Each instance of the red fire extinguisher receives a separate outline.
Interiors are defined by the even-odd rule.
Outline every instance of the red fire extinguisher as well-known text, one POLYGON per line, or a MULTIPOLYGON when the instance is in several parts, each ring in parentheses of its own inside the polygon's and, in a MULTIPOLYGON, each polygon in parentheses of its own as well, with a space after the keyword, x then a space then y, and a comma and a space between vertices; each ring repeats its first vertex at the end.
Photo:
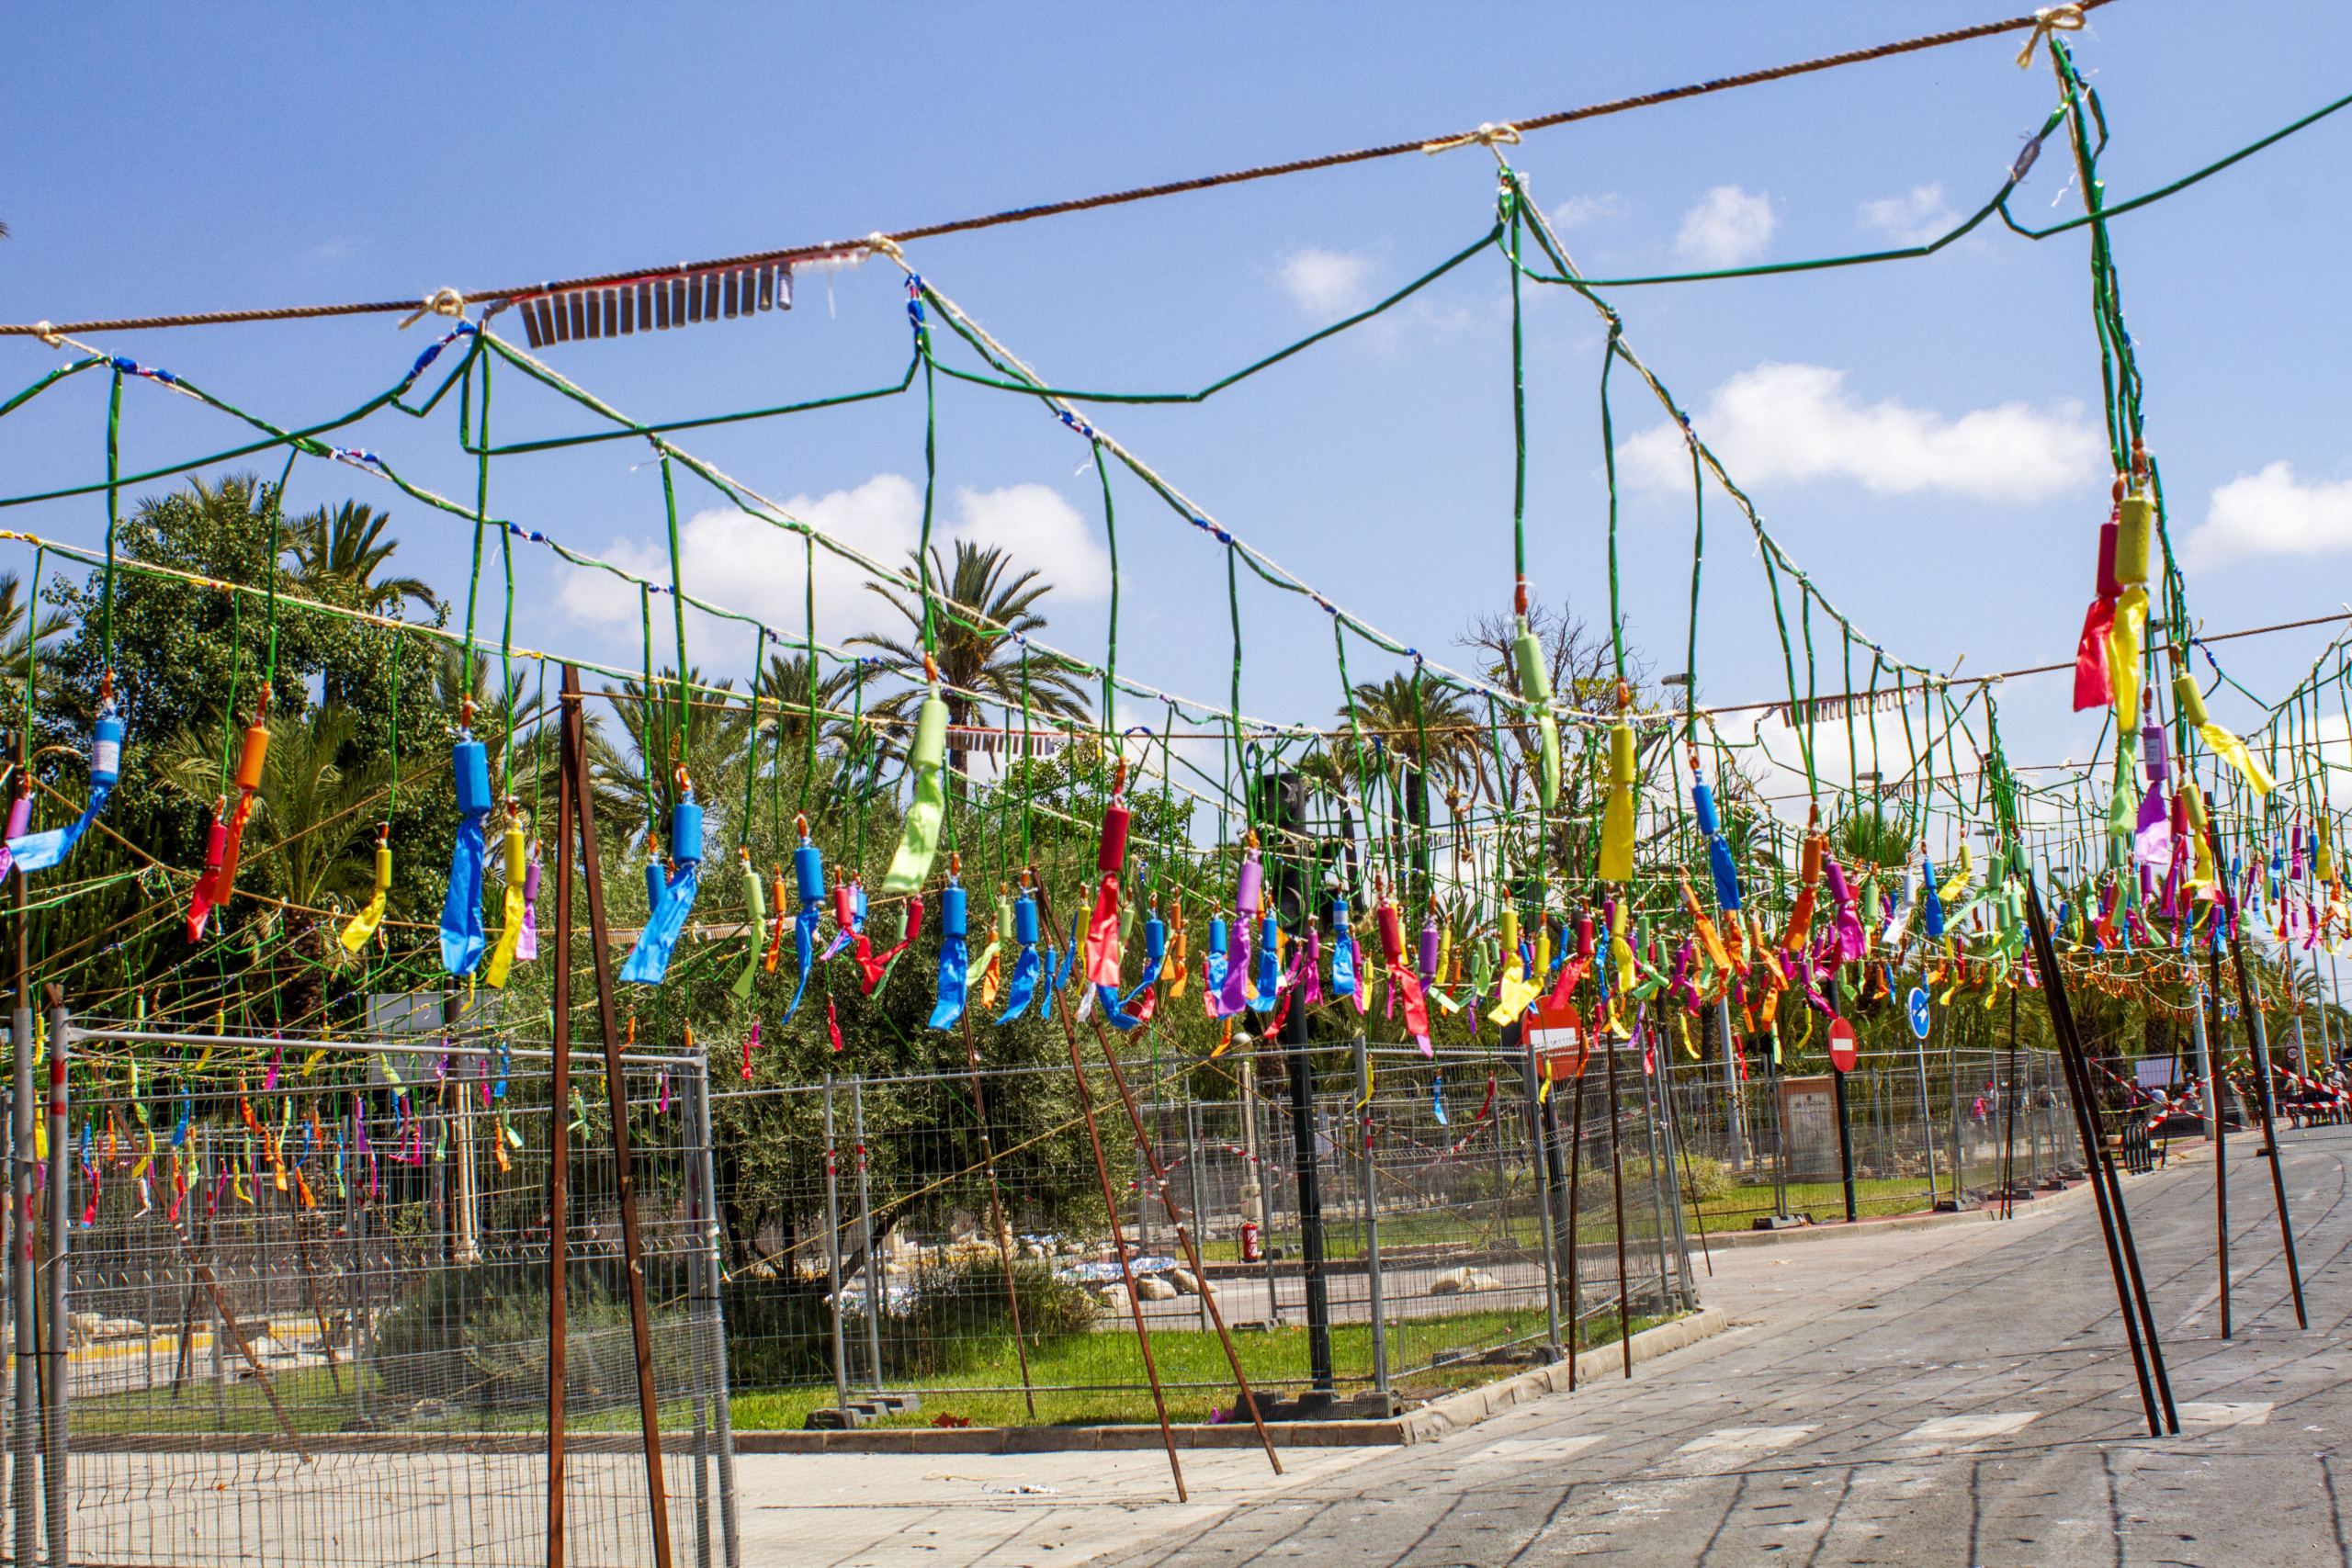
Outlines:
POLYGON ((1256 1262, 1261 1260, 1259 1239, 1259 1225, 1253 1221, 1245 1221, 1240 1227, 1240 1248, 1242 1260, 1246 1262, 1256 1262))

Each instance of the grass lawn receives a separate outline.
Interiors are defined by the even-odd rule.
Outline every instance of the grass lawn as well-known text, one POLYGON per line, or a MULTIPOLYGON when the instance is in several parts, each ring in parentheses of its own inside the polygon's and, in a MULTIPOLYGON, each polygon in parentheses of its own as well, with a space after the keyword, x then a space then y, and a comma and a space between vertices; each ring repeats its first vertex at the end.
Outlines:
MULTIPOLYGON (((1034 1424, 1019 1383, 1019 1367, 1008 1346, 965 1372, 922 1382, 923 1410, 876 1424, 922 1427, 944 1413, 980 1426, 1149 1423, 1154 1412, 1147 1387, 1106 1388, 1098 1385, 1144 1382, 1143 1369, 1132 1334, 1108 1331, 1065 1340, 1031 1352, 1032 1382, 1066 1385, 1071 1392, 1038 1392, 1034 1424)), ((1521 1310, 1464 1313, 1440 1320, 1408 1320, 1390 1324, 1387 1338, 1392 1388, 1410 1398, 1427 1398, 1485 1382, 1522 1369, 1468 1360, 1433 1369, 1429 1363, 1441 1351, 1492 1347, 1514 1341, 1540 1342, 1546 1331, 1546 1314, 1541 1305, 1521 1310)), ((1234 1382, 1214 1332, 1154 1328, 1150 1340, 1173 1422, 1204 1422, 1212 1410, 1233 1406, 1234 1382)), ((1233 1335, 1244 1372, 1271 1397, 1293 1397, 1306 1382, 1308 1348, 1306 1328, 1295 1325, 1233 1335)), ((800 1428, 810 1411, 834 1404, 831 1385, 735 1393, 732 1407, 736 1428, 800 1428)), ((1371 1386, 1372 1338, 1369 1325, 1336 1325, 1331 1331, 1334 1371, 1342 1392, 1371 1386)), ((1613 1315, 1589 1322, 1585 1346, 1613 1343, 1618 1337, 1613 1315)), ((1636 1316, 1637 1332, 1654 1320, 1636 1316)))
MULTIPOLYGON (((1133 1334, 1109 1327, 1032 1349, 1029 1371, 1033 1383, 1063 1387, 1037 1393, 1034 1425, 1148 1424, 1155 1416, 1133 1334)), ((1440 1354, 1542 1342, 1548 1324, 1539 1305, 1391 1323, 1387 1337, 1392 1386, 1409 1398, 1428 1398, 1509 1375, 1520 1368, 1469 1359, 1431 1367, 1440 1354)), ((74 1433, 92 1436, 127 1433, 277 1433, 280 1424, 259 1383, 249 1379, 222 1387, 192 1379, 175 1399, 168 1388, 74 1398, 70 1419, 74 1433)), ((474 1411, 462 1406, 401 1422, 380 1397, 380 1380, 347 1363, 334 1376, 322 1367, 291 1368, 272 1374, 271 1384, 289 1425, 300 1434, 340 1432, 357 1413, 356 1391, 365 1377, 372 1415, 399 1429, 418 1432, 532 1431, 544 1428, 539 1410, 474 1411)), ((999 1340, 977 1348, 973 1364, 959 1373, 922 1380, 923 1411, 879 1424, 922 1426, 946 1413, 982 1426, 1033 1424, 1011 1343, 999 1340)), ((1216 1335, 1195 1329, 1155 1328, 1150 1341, 1173 1421, 1199 1422, 1233 1404, 1234 1382, 1216 1335)), ((1246 1374, 1271 1397, 1292 1397, 1307 1382, 1309 1346, 1303 1325, 1261 1331, 1237 1331, 1232 1338, 1246 1374)), ((834 1404, 831 1386, 736 1392, 731 1408, 738 1429, 800 1428, 810 1411, 834 1404)), ((1331 1329, 1334 1371, 1343 1393, 1371 1385, 1372 1336, 1367 1325, 1338 1325, 1331 1329)), ((633 1402, 594 1410, 574 1408, 567 1424, 573 1431, 633 1430, 638 1417, 633 1402)), ((1588 1322, 1584 1347, 1611 1343, 1618 1337, 1614 1316, 1603 1314, 1588 1322)), ((664 1430, 684 1430, 693 1417, 687 1401, 669 1398, 661 1412, 664 1430)), ((1636 1316, 1636 1332, 1654 1320, 1636 1316)))

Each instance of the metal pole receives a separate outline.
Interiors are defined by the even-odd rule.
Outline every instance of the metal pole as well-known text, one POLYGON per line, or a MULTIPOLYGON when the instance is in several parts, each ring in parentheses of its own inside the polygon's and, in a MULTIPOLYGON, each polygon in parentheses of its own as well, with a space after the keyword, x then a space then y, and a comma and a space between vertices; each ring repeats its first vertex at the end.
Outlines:
POLYGON ((693 1081, 695 1123, 704 1213, 700 1215, 707 1240, 700 1258, 707 1298, 704 1333, 707 1335, 714 1384, 722 1547, 725 1568, 739 1568, 740 1545, 731 1408, 720 1284, 723 1275, 720 1226, 713 1160, 713 1137, 710 1114, 708 1058, 707 1049, 695 1065, 693 1081))
POLYGON ((1389 1373, 1384 1303, 1384 1280, 1379 1247, 1377 1208, 1377 1170, 1374 1143, 1374 1123, 1371 1107, 1372 1083, 1366 1034, 1359 1031, 1351 1040, 1359 1100, 1360 1135, 1362 1142, 1369 1310, 1372 1331, 1374 1384, 1375 1393, 1385 1396, 1389 1393, 1389 1373))
MULTIPOLYGON (((575 848, 571 791, 560 786, 551 983, 552 1049, 548 1221, 549 1234, 547 1411, 546 1568, 563 1568, 566 1553, 565 1500, 568 1369, 568 1265, 571 1071, 575 848)), ((363 1369, 354 1379, 363 1389, 368 1380, 363 1369)), ((355 1096, 355 1125, 361 1114, 355 1096)))
MULTIPOLYGON (((1548 1347, 1555 1356, 1562 1353, 1560 1295, 1555 1236, 1552 1182, 1538 1100, 1541 1079, 1532 1042, 1521 1055, 1522 1093, 1531 1168, 1539 1200, 1539 1227, 1547 1313, 1548 1347)), ((1573 1314, 1570 1318, 1571 1337, 1566 1352, 1570 1362, 1572 1385, 1574 1373, 1573 1314)), ((1510 1039, 1511 1030, 1525 1033, 1522 1024, 1511 1024, 1506 1030, 1505 1048, 1516 1043, 1510 1039)))
POLYGON ((862 1111, 862 1074, 853 1075, 853 1124, 861 1230, 861 1247, 865 1259, 865 1285, 866 1337, 869 1356, 869 1382, 876 1394, 884 1391, 878 1323, 884 1308, 884 1292, 887 1284, 873 1228, 870 1197, 869 1163, 862 1111))
POLYGON ((621 1058, 623 1044, 614 1001, 612 964, 584 739, 584 714, 577 666, 564 666, 561 695, 563 788, 571 794, 579 822, 579 836, 589 909, 592 952, 611 1123, 611 1145, 621 1228, 655 1568, 672 1568, 672 1551, 641 1244, 636 1202, 636 1182, 629 1134, 626 1069, 621 1058))
POLYGON ((33 1048, 35 1036, 28 961, 28 921, 25 873, 19 872, 12 878, 15 937, 14 948, 17 1001, 11 1021, 12 1066, 11 1133, 13 1148, 10 1255, 15 1362, 14 1424, 10 1440, 13 1458, 14 1562, 29 1567, 38 1554, 38 1506, 35 1489, 39 1392, 35 1241, 37 1221, 32 1177, 35 1166, 33 1048))
POLYGON ((823 1080, 824 1168, 827 1224, 827 1245, 833 1365, 838 1405, 846 1419, 849 1398, 849 1382, 842 1320, 840 1230, 834 1111, 834 1077, 827 1071, 823 1080))
POLYGON ((1846 1082, 1848 1074, 1833 1063, 1833 1095, 1838 1121, 1841 1174, 1846 1219, 1848 1223, 1857 1223, 1859 1216, 1850 1134, 1849 1115, 1846 1082))
POLYGON ((2095 1122, 2093 1099, 2086 1074, 2075 1053, 2076 1036, 2063 971, 2056 957, 2035 883, 2030 876, 2026 882, 2027 916, 2038 971, 2068 1085, 2126 1335, 2152 1437, 2162 1437, 2167 1416, 2177 1433, 2177 1424, 2167 1391, 2161 1414, 2156 1392, 2162 1378, 2160 1361, 2152 1379, 2153 1343, 2143 1349, 2141 1328, 2145 1298, 2128 1266, 2116 1212, 2120 1202, 2120 1183, 2110 1189, 2111 1167, 2095 1122))
POLYGON ((1602 1042, 1608 1057, 1610 1115, 1610 1147, 1614 1203, 1620 1307, 1619 1330, 1623 1350, 1624 1377, 1631 1379, 1633 1365, 1630 1342, 1632 1335, 1623 1201, 1623 1162, 1619 1131, 1622 1113, 1616 1050, 1613 1043, 1602 1042))
POLYGON ((46 1392, 50 1408, 44 1460, 44 1500, 50 1562, 57 1568, 70 1564, 68 1400, 69 1362, 70 1177, 67 1066, 69 1061, 68 1016, 59 987, 48 987, 50 1036, 48 1317, 50 1374, 46 1392))
MULTIPOLYGON (((1637 1025, 1634 1041, 1644 1048, 1645 1066, 1642 1082, 1650 1180, 1656 1218, 1659 1269, 1659 1297, 1662 1310, 1668 1299, 1670 1277, 1677 1280, 1676 1294, 1687 1294, 1687 1254, 1682 1268, 1669 1275, 1669 1227, 1665 1200, 1660 1190, 1662 1177, 1668 1172, 1671 1155, 1662 1150, 1658 1130, 1657 1097, 1651 1080, 1657 1059, 1657 1048, 1645 1025, 1637 1025)), ((1677 1229, 1679 1218, 1679 1198, 1677 1192, 1674 1208, 1677 1229)))

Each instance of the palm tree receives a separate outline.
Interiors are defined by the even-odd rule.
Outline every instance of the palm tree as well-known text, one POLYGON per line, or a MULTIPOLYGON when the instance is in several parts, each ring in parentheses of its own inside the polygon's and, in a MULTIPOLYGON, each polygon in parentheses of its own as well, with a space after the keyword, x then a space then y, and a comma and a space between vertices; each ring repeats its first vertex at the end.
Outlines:
MULTIPOLYGON (((681 736, 678 720, 678 682, 673 671, 665 669, 658 673, 650 694, 639 680, 603 689, 621 731, 616 738, 599 729, 588 738, 588 756, 599 821, 632 838, 645 830, 654 811, 665 816, 675 801, 674 769, 684 765, 707 815, 706 844, 717 844, 718 824, 736 807, 754 732, 749 709, 701 694, 705 682, 700 670, 689 670, 686 721, 681 736)), ((731 692, 732 679, 722 679, 710 688, 721 694, 731 692)))
MULTIPOLYGON (((368 887, 374 877, 372 854, 361 852, 379 816, 367 808, 390 784, 390 760, 379 754, 356 763, 346 760, 358 722, 348 709, 316 706, 301 716, 273 716, 268 722, 271 739, 248 825, 243 863, 251 866, 260 858, 256 849, 277 849, 288 901, 297 907, 298 926, 316 920, 300 911, 323 908, 326 898, 368 887)), ((221 773, 220 740, 212 733, 183 729, 160 744, 154 763, 166 784, 208 806, 219 795, 221 773)))
POLYGON ((19 578, 15 571, 0 572, 0 682, 11 700, 21 705, 26 682, 30 675, 38 645, 68 630, 73 624, 70 616, 56 609, 40 615, 23 596, 19 578))
MULTIPOLYGON (((982 701, 1010 708, 1022 706, 1050 728, 1055 721, 1085 720, 1090 705, 1078 667, 1056 656, 1030 651, 1014 641, 1043 630, 1049 624, 1035 607, 1051 588, 1033 568, 1007 580, 1012 567, 1004 550, 958 540, 951 570, 933 549, 930 563, 932 603, 929 609, 936 644, 935 660, 952 728, 970 726, 979 712, 982 701)), ((908 719, 925 691, 924 657, 921 647, 876 635, 850 637, 848 645, 876 648, 895 673, 914 684, 875 704, 870 711, 881 718, 908 719)), ((919 635, 927 607, 894 586, 870 581, 866 586, 889 603, 919 635)), ((950 773, 963 779, 968 750, 958 746, 949 751, 950 773)))
POLYGON ((355 596, 361 606, 376 613, 395 610, 406 600, 416 599, 429 609, 438 602, 432 589, 419 578, 402 577, 376 582, 373 576, 397 550, 398 541, 383 537, 390 517, 368 506, 346 501, 331 514, 324 506, 294 521, 291 527, 296 578, 305 588, 340 597, 336 590, 355 596))
POLYGON ((1352 716, 1345 705, 1338 713, 1361 731, 1374 758, 1395 757, 1396 772, 1392 779, 1385 761, 1374 763, 1373 771, 1389 782, 1398 811, 1396 833, 1401 846, 1409 839, 1414 874, 1424 892, 1430 878, 1428 778, 1436 774, 1451 794, 1463 781, 1476 777, 1481 730, 1458 690, 1418 673, 1393 675, 1384 682, 1358 683, 1352 694, 1352 716))
MULTIPOLYGON (((526 696, 526 678, 515 674, 500 689, 493 689, 490 658, 478 650, 472 660, 469 682, 462 649, 443 646, 435 672, 435 698, 454 729, 469 695, 474 706, 473 735, 485 745, 493 779, 503 779, 511 772, 504 754, 511 737, 515 746, 511 769, 514 790, 535 798, 554 786, 557 755, 552 716, 536 695, 526 696)), ((592 715, 586 722, 593 739, 598 723, 592 715)))

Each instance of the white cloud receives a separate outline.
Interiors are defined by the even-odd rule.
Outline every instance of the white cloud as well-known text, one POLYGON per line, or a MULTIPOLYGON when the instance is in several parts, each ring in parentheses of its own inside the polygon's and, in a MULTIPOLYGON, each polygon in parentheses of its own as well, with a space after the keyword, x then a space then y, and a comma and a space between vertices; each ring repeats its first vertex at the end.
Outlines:
POLYGON ((1860 207, 1860 220, 1863 226, 1883 231, 1902 245, 1917 245, 1937 238, 1954 226, 1958 219, 1945 202, 1942 185, 1939 183, 1915 186, 1907 197, 1864 202, 1860 207))
POLYGON ((1777 221, 1768 194, 1749 195, 1735 185, 1711 188, 1704 199, 1686 213, 1676 241, 1677 253, 1689 262, 1713 269, 1737 266, 1762 255, 1777 221))
POLYGON ((1373 264, 1369 258, 1359 254, 1308 247, 1283 258, 1279 276, 1284 289, 1302 310, 1313 316, 1340 316, 1359 309, 1370 300, 1369 285, 1373 264))
POLYGON ((2257 474, 2241 476, 2212 491, 2207 520, 2191 534, 2183 547, 2184 563, 2192 569, 2215 567, 2244 558, 2266 555, 2298 555, 2310 557, 2352 549, 2352 481, 2299 480, 2288 461, 2272 462, 2257 474))
POLYGON ((1571 228, 1594 220, 1622 216, 1628 209, 1624 198, 1617 193, 1611 192, 1597 196, 1578 196, 1565 200, 1550 210, 1548 216, 1552 224, 1558 229, 1571 228))
MULTIPOLYGON (((1968 412, 1954 420, 1889 399, 1866 407, 1840 389, 1845 372, 1820 367, 1768 362, 1715 388, 1695 427, 1737 480, 1761 483, 1849 478, 1881 494, 1933 490, 1980 500, 2026 502, 2057 493, 2103 472, 2105 443, 2071 400, 2043 412, 2020 401, 1968 412)), ((1669 423, 1635 435, 1620 446, 1621 459, 1634 480, 1660 488, 1688 488, 1691 472, 1682 433, 1669 423)))
MULTIPOLYGON (((1043 484, 1023 483, 986 491, 963 487, 953 497, 954 519, 933 528, 933 546, 950 562, 956 540, 1005 547, 1015 573, 1034 567, 1056 590, 1041 607, 1051 619, 1054 604, 1099 600, 1108 594, 1108 557, 1088 523, 1059 493, 1043 484)), ((796 636, 806 624, 808 553, 801 537, 735 509, 713 509, 695 513, 680 525, 680 575, 688 594, 759 618, 776 633, 796 636)), ((885 472, 854 489, 788 500, 786 510, 885 566, 904 562, 921 536, 921 487, 903 476, 885 472)), ((836 645, 854 633, 888 626, 892 613, 864 587, 871 574, 820 546, 815 551, 816 636, 836 645)), ((593 568, 573 567, 566 573, 560 602, 575 619, 592 624, 634 627, 642 615, 638 587, 593 568)), ((697 660, 748 658, 753 635, 739 625, 694 616, 689 623, 689 657, 697 660)), ((616 538, 602 554, 614 565, 659 583, 669 581, 668 552, 656 541, 616 538)))
MULTIPOLYGON (((1052 603, 1106 598, 1111 581, 1107 551, 1094 537, 1094 525, 1083 518, 1057 491, 1039 483, 1023 483, 983 492, 963 488, 957 493, 959 519, 947 533, 950 539, 1004 547, 1010 558, 1014 574, 1034 568, 1056 591, 1044 607, 1050 614, 1052 603)), ((952 547, 942 553, 952 561, 952 547)))

